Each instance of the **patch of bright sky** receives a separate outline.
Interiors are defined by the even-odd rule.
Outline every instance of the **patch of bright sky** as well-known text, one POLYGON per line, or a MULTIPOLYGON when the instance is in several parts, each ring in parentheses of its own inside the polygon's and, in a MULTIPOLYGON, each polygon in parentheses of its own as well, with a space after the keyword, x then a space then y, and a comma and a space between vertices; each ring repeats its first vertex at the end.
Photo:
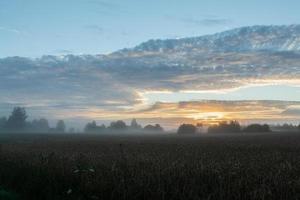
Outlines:
POLYGON ((172 102, 200 100, 243 100, 270 100, 293 101, 300 101, 300 87, 285 85, 268 85, 266 86, 254 86, 242 88, 235 90, 222 93, 218 92, 214 93, 210 92, 205 93, 189 92, 183 92, 161 93, 148 93, 144 94, 144 98, 148 104, 152 104, 159 101, 162 102, 172 102))

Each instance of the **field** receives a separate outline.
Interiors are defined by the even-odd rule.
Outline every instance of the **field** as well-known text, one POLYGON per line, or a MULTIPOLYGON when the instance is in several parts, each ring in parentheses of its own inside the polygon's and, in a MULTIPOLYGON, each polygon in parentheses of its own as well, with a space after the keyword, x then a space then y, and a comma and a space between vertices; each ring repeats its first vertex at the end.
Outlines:
POLYGON ((29 199, 33 200, 62 199, 127 199, 131 200, 138 199, 231 199, 300 199, 300 134, 281 133, 283 134, 272 134, 245 136, 177 136, 173 135, 153 136, 108 136, 86 135, 28 135, 6 134, 0 135, 0 199, 29 199))

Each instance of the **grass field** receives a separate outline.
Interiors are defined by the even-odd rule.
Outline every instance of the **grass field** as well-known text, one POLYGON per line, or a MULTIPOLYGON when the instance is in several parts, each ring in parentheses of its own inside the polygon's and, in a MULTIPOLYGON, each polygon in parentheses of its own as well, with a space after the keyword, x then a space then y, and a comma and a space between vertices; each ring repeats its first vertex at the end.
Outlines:
POLYGON ((169 135, 159 136, 107 136, 85 135, 0 135, 0 199, 37 199, 41 200, 54 199, 148 199, 231 199, 300 199, 300 134, 281 133, 283 134, 271 134, 247 136, 173 136, 169 135))

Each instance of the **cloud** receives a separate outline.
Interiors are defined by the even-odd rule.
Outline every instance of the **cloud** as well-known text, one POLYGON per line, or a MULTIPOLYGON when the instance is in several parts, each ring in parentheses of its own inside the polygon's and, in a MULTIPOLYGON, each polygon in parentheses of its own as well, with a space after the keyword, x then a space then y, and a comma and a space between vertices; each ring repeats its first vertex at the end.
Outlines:
POLYGON ((0 26, 0 31, 10 32, 11 33, 18 34, 18 35, 23 33, 23 32, 17 29, 4 27, 0 26))
POLYGON ((69 55, 57 57, 51 56, 45 56, 39 59, 35 60, 20 58, 8 58, 0 61, 1 71, 0 89, 1 93, 0 102, 7 102, 12 105, 23 104, 27 107, 37 107, 42 111, 51 109, 54 111, 70 110, 74 111, 79 110, 84 110, 90 107, 100 107, 109 110, 121 109, 124 107, 129 107, 139 103, 139 96, 135 91, 113 79, 111 75, 100 69, 90 65, 93 60, 89 61, 89 57, 83 58, 69 55))
MULTIPOLYGON (((205 100, 201 101, 190 101, 174 103, 159 102, 145 109, 140 110, 135 112, 145 117, 164 116, 168 116, 168 118, 174 118, 179 117, 188 118, 196 120, 200 120, 205 122, 216 121, 221 121, 226 120, 235 119, 247 122, 255 120, 284 120, 295 119, 295 112, 290 112, 290 107, 298 106, 297 114, 299 114, 299 110, 300 102, 286 101, 273 101, 269 100, 259 101, 251 100, 253 101, 226 101, 205 100)), ((297 115, 298 119, 300 119, 300 115, 297 115)))
POLYGON ((91 6, 93 12, 100 14, 107 15, 117 15, 117 16, 121 14, 121 13, 125 13, 128 12, 124 10, 119 4, 113 3, 109 1, 95 0, 88 0, 87 3, 91 5, 88 6, 91 6))
POLYGON ((98 0, 88 0, 87 2, 100 7, 103 8, 112 9, 119 8, 119 5, 106 1, 98 0))
MULTIPOLYGON (((287 84, 300 86, 300 63, 300 59, 295 56, 288 56, 279 54, 259 53, 250 53, 223 53, 203 55, 196 57, 192 53, 187 56, 174 53, 163 55, 150 54, 144 55, 120 55, 116 54, 97 56, 87 55, 77 56, 73 55, 63 56, 46 56, 36 59, 30 59, 15 57, 0 59, 1 75, 0 86, 0 102, 9 102, 13 99, 16 103, 44 105, 43 109, 50 107, 57 111, 58 105, 60 110, 84 110, 91 107, 104 109, 108 112, 112 111, 116 113, 145 104, 142 94, 148 91, 212 91, 225 91, 253 84, 287 84)), ((185 106, 182 102, 179 106, 185 106)))
POLYGON ((300 68, 298 67, 300 63, 300 57, 296 58, 292 58, 281 55, 264 52, 236 53, 210 53, 205 55, 191 52, 188 54, 183 54, 175 52, 170 52, 170 54, 162 54, 150 53, 146 55, 134 55, 114 56, 114 59, 107 60, 100 64, 107 73, 111 74, 115 79, 140 91, 158 91, 162 90, 177 91, 184 91, 188 90, 201 91, 217 90, 219 91, 242 87, 251 84, 263 85, 280 83, 285 84, 300 85, 300 68))
POLYGON ((282 112, 282 115, 286 115, 294 117, 296 117, 300 118, 300 106, 296 105, 292 106, 290 106, 285 110, 282 112))
POLYGON ((94 32, 97 34, 103 34, 104 32, 104 28, 98 25, 88 25, 83 28, 85 28, 94 32))
POLYGON ((191 24, 199 26, 222 26, 231 24, 233 22, 229 19, 215 18, 198 19, 190 18, 181 18, 181 21, 185 23, 191 24))
MULTIPOLYGON (((257 44, 248 41, 244 44, 240 38, 234 41, 219 39, 207 42, 210 36, 202 38, 191 38, 180 40, 152 41, 139 46, 133 49, 120 51, 107 55, 87 55, 45 56, 35 59, 15 57, 0 59, 0 98, 1 106, 23 105, 31 109, 38 115, 42 114, 70 118, 74 117, 97 118, 127 118, 134 117, 155 119, 163 115, 166 118, 180 118, 191 119, 218 120, 230 118, 249 119, 275 119, 292 119, 298 111, 291 108, 299 104, 292 102, 258 102, 254 101, 242 102, 191 102, 169 103, 158 103, 151 107, 146 104, 143 94, 149 91, 166 91, 170 92, 183 91, 201 91, 224 92, 249 85, 288 84, 300 87, 300 54, 295 52, 253 51, 240 50, 240 46, 257 44), (238 49, 232 52, 233 48, 238 49)), ((88 28, 102 31, 101 27, 92 25, 88 28)))
POLYGON ((53 53, 64 54, 71 54, 74 52, 71 50, 64 49, 61 49, 57 50, 53 53))
POLYGON ((221 18, 220 18, 216 16, 208 15, 210 16, 204 16, 200 18, 187 17, 183 17, 181 18, 167 15, 164 17, 170 20, 173 20, 183 22, 183 23, 192 25, 197 26, 205 26, 209 27, 216 26, 220 26, 229 25, 233 23, 233 21, 229 19, 221 18))

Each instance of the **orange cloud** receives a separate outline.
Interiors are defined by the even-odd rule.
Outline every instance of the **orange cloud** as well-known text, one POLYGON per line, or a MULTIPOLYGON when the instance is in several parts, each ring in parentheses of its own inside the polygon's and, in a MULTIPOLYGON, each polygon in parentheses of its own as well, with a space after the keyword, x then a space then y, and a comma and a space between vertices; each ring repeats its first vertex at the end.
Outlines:
POLYGON ((300 120, 300 114, 299 110, 300 106, 300 102, 290 101, 271 101, 267 100, 263 101, 224 101, 207 100, 203 101, 191 101, 175 103, 170 103, 158 102, 151 106, 145 109, 136 110, 130 109, 120 109, 117 111, 113 111, 95 108, 97 107, 74 111, 71 113, 61 111, 61 115, 66 117, 80 117, 99 120, 107 120, 138 118, 146 123, 161 123, 166 126, 171 127, 175 127, 182 123, 195 123, 200 122, 208 124, 211 124, 226 120, 237 120, 243 123, 258 122, 272 122, 295 121, 300 120))

